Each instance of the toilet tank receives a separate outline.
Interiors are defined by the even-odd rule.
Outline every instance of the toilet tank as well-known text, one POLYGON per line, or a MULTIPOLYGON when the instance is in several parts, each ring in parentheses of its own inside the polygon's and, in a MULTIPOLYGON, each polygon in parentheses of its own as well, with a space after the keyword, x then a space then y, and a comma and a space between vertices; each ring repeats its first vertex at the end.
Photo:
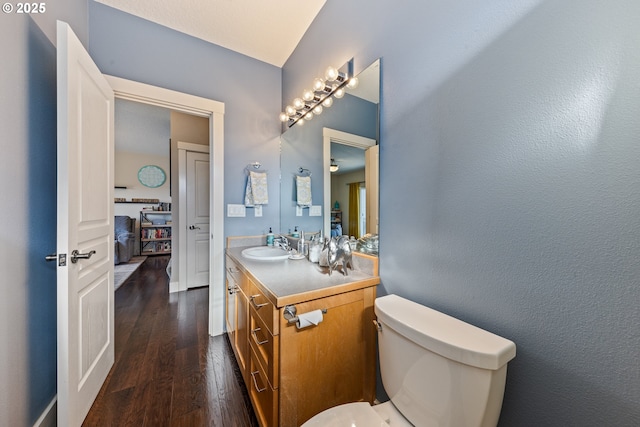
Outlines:
POLYGON ((416 427, 426 426, 497 426, 505 387, 507 362, 515 357, 515 344, 511 341, 447 315, 396 295, 388 295, 375 300, 375 312, 381 325, 378 336, 381 376, 385 390, 396 408, 416 427))

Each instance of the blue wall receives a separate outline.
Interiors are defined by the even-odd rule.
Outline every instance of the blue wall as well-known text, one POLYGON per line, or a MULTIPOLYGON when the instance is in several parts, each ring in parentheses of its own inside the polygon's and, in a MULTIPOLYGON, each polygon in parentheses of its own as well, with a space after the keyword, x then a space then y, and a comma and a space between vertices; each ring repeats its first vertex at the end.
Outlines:
MULTIPOLYGON (((225 103, 224 133, 225 143, 225 203, 243 203, 246 178, 245 165, 258 160, 266 170, 277 171, 279 167, 279 144, 280 124, 277 119, 281 102, 281 69, 276 67, 131 15, 96 2, 89 1, 89 14, 90 54, 103 73, 203 97, 225 103)), ((279 223, 279 186, 278 175, 274 173, 269 176, 268 188, 270 203, 263 208, 263 217, 254 219, 252 209, 247 210, 248 218, 226 218, 225 223, 225 235, 240 235, 265 233, 269 226, 279 223)))
MULTIPOLYGON (((0 269, 3 273, 0 304, 0 426, 29 426, 34 424, 56 396, 56 272, 55 263, 46 263, 43 258, 56 249, 56 18, 70 23, 85 46, 87 41, 87 6, 84 0, 66 0, 46 4, 46 13, 36 16, 7 13, 0 14, 0 50, 3 60, 0 76, 0 106, 2 137, 2 156, 0 160, 0 179, 3 184, 0 192, 3 208, 0 212, 0 222, 4 225, 0 234, 0 269)), ((53 419, 43 419, 44 426, 53 419)))
POLYGON ((640 308, 640 83, 640 30, 640 3, 634 1, 442 1, 411 2, 400 7, 392 2, 355 0, 327 3, 283 69, 283 100, 290 100, 329 64, 341 64, 354 56, 357 71, 382 57, 380 263, 382 282, 379 293, 397 293, 514 340, 518 354, 510 364, 501 422, 505 426, 623 426, 640 425, 640 308))

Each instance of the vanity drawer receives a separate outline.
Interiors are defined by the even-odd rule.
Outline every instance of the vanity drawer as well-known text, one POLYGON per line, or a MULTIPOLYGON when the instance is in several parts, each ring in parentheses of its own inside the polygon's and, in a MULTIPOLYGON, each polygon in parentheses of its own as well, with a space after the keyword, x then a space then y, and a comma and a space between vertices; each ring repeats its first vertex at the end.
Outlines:
POLYGON ((279 355, 277 354, 279 350, 279 336, 275 336, 270 333, 262 319, 258 315, 253 305, 250 309, 250 334, 249 341, 252 348, 257 357, 259 363, 266 373, 268 379, 274 389, 278 389, 278 375, 279 355))
POLYGON ((242 276, 242 272, 234 261, 228 256, 226 256, 226 271, 227 277, 232 277, 235 281, 235 282, 239 284, 240 282, 240 276, 242 276))
POLYGON ((248 288, 247 298, 248 297, 250 306, 254 309, 256 313, 264 323, 264 324, 272 335, 278 335, 279 333, 278 311, 272 303, 267 298, 261 290, 252 280, 247 278, 248 288))
POLYGON ((252 347, 251 351, 250 368, 250 382, 247 386, 251 400, 253 404, 255 413, 261 427, 273 427, 278 426, 278 392, 272 388, 262 368, 257 360, 258 358, 252 347))

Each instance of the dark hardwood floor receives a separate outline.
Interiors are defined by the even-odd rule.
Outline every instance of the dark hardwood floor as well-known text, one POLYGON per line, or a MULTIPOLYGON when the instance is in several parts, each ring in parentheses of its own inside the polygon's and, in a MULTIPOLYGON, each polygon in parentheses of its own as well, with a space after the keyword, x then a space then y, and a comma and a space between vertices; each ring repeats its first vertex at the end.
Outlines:
POLYGON ((169 294, 166 268, 168 256, 148 257, 144 264, 115 292, 115 363, 85 421, 83 426, 213 426, 236 427, 258 425, 229 342, 226 335, 214 337, 208 336, 208 288, 204 288, 169 294))

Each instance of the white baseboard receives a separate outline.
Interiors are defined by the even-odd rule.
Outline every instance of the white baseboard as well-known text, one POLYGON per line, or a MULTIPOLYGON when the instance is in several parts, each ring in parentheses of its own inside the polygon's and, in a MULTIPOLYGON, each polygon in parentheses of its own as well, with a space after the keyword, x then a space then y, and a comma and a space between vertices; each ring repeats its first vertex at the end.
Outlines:
POLYGON ((169 292, 172 293, 178 292, 181 291, 179 282, 175 282, 173 281, 169 283, 169 292))
POLYGON ((57 423, 57 396, 54 396, 53 400, 52 400, 44 411, 35 423, 33 427, 56 427, 57 423))

